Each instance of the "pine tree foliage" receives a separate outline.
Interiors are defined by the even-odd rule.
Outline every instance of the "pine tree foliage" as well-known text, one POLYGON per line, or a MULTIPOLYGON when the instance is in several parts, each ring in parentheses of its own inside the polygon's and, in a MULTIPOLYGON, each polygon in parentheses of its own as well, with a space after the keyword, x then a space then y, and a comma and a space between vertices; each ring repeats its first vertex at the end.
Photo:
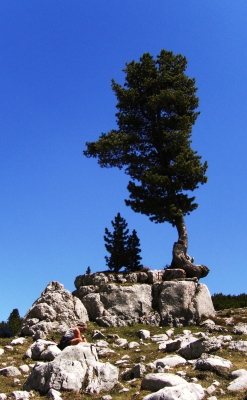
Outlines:
POLYGON ((19 332, 23 318, 20 317, 18 309, 13 309, 13 310, 10 314, 7 320, 7 327, 14 333, 12 334, 16 334, 19 332))
POLYGON ((91 269, 89 265, 86 270, 86 274, 91 274, 91 269))
POLYGON ((141 250, 140 247, 140 241, 137 235, 137 234, 136 230, 133 230, 131 235, 129 235, 127 246, 128 265, 126 266, 126 270, 129 271, 136 271, 141 270, 142 266, 140 262, 142 258, 140 255, 141 250))
POLYGON ((120 213, 118 213, 113 222, 112 220, 111 222, 113 229, 113 234, 106 228, 104 237, 106 250, 110 253, 110 256, 105 256, 106 262, 110 270, 117 272, 124 267, 126 271, 135 271, 139 270, 142 266, 140 263, 141 258, 140 253, 141 252, 140 245, 140 241, 137 235, 136 230, 133 230, 131 235, 129 235, 129 230, 127 227, 128 225, 125 219, 121 217, 120 213))
POLYGON ((226 309, 233 309, 247 307, 247 294, 243 293, 242 293, 238 295, 225 295, 221 293, 217 293, 213 295, 212 296, 212 300, 214 307, 216 311, 226 309))
POLYGON ((128 237, 129 230, 127 227, 127 223, 125 219, 121 217, 119 212, 111 223, 113 228, 113 234, 105 227, 105 233, 104 237, 106 250, 110 253, 110 257, 105 256, 106 262, 110 270, 112 270, 117 273, 122 267, 126 267, 128 262, 127 257, 126 251, 128 243, 128 237))
POLYGON ((181 55, 175 55, 170 51, 162 50, 155 60, 149 53, 144 53, 139 62, 134 61, 127 63, 124 70, 125 76, 125 81, 123 86, 112 80, 112 88, 117 98, 117 122, 118 128, 102 134, 96 142, 86 142, 87 149, 83 153, 88 157, 96 157, 101 167, 117 167, 124 170, 131 178, 128 185, 129 197, 125 202, 136 212, 140 212, 147 215, 153 221, 157 223, 166 221, 177 227, 179 234, 184 221, 184 217, 197 208, 195 197, 188 194, 207 181, 205 174, 207 169, 207 162, 201 163, 201 157, 191 147, 191 131, 199 113, 195 111, 198 106, 198 99, 196 93, 195 79, 188 77, 185 73, 187 66, 187 59, 181 55))

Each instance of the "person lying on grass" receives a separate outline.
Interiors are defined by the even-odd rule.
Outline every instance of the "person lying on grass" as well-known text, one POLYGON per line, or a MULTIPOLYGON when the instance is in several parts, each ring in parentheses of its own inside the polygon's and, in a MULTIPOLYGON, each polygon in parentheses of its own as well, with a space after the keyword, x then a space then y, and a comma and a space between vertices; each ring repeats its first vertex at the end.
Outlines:
POLYGON ((75 345, 82 342, 87 342, 86 338, 82 335, 80 334, 83 333, 86 329, 87 331, 87 327, 86 323, 82 322, 83 321, 78 321, 76 326, 69 329, 61 339, 58 345, 57 345, 60 350, 62 350, 66 347, 71 345, 75 345))

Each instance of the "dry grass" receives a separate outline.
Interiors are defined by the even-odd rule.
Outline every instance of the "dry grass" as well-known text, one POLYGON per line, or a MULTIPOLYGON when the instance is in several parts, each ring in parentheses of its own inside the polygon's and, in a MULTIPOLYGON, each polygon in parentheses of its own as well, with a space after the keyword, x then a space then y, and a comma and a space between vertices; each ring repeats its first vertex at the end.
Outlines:
MULTIPOLYGON (((167 354, 158 350, 158 345, 154 342, 147 340, 144 345, 140 346, 141 351, 118 348, 113 348, 113 339, 107 337, 110 334, 118 334, 121 338, 126 338, 128 342, 135 341, 139 342, 137 331, 140 329, 147 329, 151 331, 151 335, 163 333, 169 328, 165 327, 153 327, 141 325, 136 325, 131 327, 111 328, 107 328, 101 329, 104 333, 111 347, 116 353, 108 357, 99 359, 103 362, 109 361, 113 364, 127 353, 131 359, 126 361, 126 365, 119 366, 119 380, 120 384, 112 390, 110 394, 114 400, 142 400, 149 392, 141 390, 141 379, 131 380, 131 382, 121 380, 121 374, 127 367, 131 367, 140 361, 140 356, 145 356, 144 364, 147 364, 159 358, 163 357, 167 354), (119 393, 122 387, 129 389, 129 392, 119 393)), ((243 400, 245 397, 245 391, 236 393, 231 393, 227 391, 227 387, 231 379, 229 374, 223 374, 223 376, 219 376, 212 372, 206 371, 198 371, 194 370, 192 365, 181 366, 174 369, 170 372, 175 373, 182 370, 186 372, 188 381, 195 376, 204 388, 208 387, 216 380, 221 384, 213 394, 219 400, 243 400), (225 394, 221 393, 223 389, 225 394)), ((32 344, 32 339, 27 337, 27 343, 23 345, 15 346, 13 351, 5 351, 0 357, 0 368, 11 365, 18 366, 25 364, 34 364, 35 362, 29 359, 23 360, 22 358, 26 350, 32 344)), ((213 354, 230 360, 233 364, 233 370, 243 368, 247 368, 247 359, 246 354, 235 352, 229 352, 227 348, 223 348, 213 354)), ((22 390, 26 377, 23 375, 17 377, 21 381, 15 385, 13 377, 0 376, 0 393, 5 393, 9 396, 13 390, 22 390)), ((233 316, 235 321, 239 321, 246 322, 247 309, 233 310, 218 313, 217 323, 223 325, 225 317, 233 316)), ((98 400, 102 398, 103 394, 90 396, 82 391, 80 394, 74 393, 72 397, 71 393, 62 392, 62 398, 68 400, 72 398, 78 400, 87 400, 91 399, 98 400)), ((184 329, 188 329, 195 333, 205 329, 196 325, 182 328, 175 328, 175 334, 181 333, 184 329)), ((232 334, 234 340, 247 340, 247 336, 243 335, 233 335, 232 332, 232 327, 228 327, 228 334, 232 334)), ((88 331, 86 335, 88 341, 91 342, 90 331, 100 328, 95 324, 90 322, 88 331)), ((0 339, 0 349, 11 343, 12 339, 0 339)), ((35 391, 35 399, 44 399, 45 397, 35 391)), ((222 333, 213 333, 214 337, 222 333)), ((54 338, 58 341, 58 336, 54 338)), ((204 396, 206 398, 211 396, 204 396)))

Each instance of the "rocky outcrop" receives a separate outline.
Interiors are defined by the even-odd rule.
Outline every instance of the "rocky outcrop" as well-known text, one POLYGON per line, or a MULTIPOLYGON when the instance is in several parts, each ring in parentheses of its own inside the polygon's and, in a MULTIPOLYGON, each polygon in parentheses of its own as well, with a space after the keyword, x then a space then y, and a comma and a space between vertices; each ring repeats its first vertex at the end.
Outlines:
POLYGON ((194 324, 198 323, 202 316, 213 317, 215 313, 211 297, 206 285, 198 283, 197 279, 186 279, 183 270, 165 270, 157 271, 139 272, 131 274, 109 274, 105 273, 93 274, 87 274, 79 276, 75 279, 76 290, 72 293, 81 300, 87 310, 90 320, 96 322, 101 326, 123 326, 141 323, 149 325, 180 326, 194 324), (123 280, 125 285, 119 285, 123 280), (133 283, 128 286, 128 282, 133 283))
POLYGON ((34 339, 44 339, 48 334, 54 330, 62 334, 70 327, 74 325, 76 320, 82 320, 86 321, 89 320, 87 310, 78 298, 73 296, 68 290, 65 290, 62 284, 53 281, 48 284, 46 288, 28 311, 24 317, 21 328, 21 334, 25 336, 33 336, 34 339))

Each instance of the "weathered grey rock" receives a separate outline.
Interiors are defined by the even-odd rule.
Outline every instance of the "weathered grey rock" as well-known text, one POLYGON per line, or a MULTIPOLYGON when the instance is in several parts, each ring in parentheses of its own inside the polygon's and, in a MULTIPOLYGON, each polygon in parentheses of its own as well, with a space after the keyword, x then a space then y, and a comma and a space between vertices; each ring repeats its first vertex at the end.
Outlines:
POLYGON ((163 367, 167 366, 171 367, 175 367, 178 365, 182 365, 186 364, 186 359, 180 356, 176 355, 170 355, 163 358, 155 360, 154 363, 156 367, 159 366, 163 367))
POLYGON ((208 386, 206 390, 207 394, 211 395, 211 394, 215 392, 216 389, 214 385, 213 384, 209 386, 209 388, 208 386))
POLYGON ((143 283, 147 282, 148 280, 148 274, 145 272, 138 272, 138 278, 137 276, 138 282, 143 283))
POLYGON ((208 353, 219 350, 222 346, 222 342, 221 338, 215 337, 208 337, 210 338, 206 338, 203 343, 204 344, 205 352, 206 353, 208 353))
POLYGON ((30 346, 31 354, 31 358, 36 361, 40 360, 45 361, 50 361, 54 360, 55 357, 61 353, 61 351, 54 342, 39 339, 30 346))
POLYGON ((216 355, 202 354, 202 356, 197 360, 196 361, 194 365, 194 369, 199 370, 207 370, 215 372, 221 374, 223 370, 224 371, 227 371, 231 369, 233 365, 230 361, 216 355))
POLYGON ((92 274, 88 274, 77 276, 74 282, 76 289, 78 289, 82 286, 92 285, 93 286, 97 286, 102 284, 106 284, 108 282, 108 278, 106 274, 102 273, 96 273, 92 274))
POLYGON ((141 385, 141 389, 144 390, 148 390, 154 392, 155 392, 165 387, 175 386, 177 385, 186 383, 186 381, 182 378, 174 374, 168 373, 157 373, 159 374, 154 373, 150 373, 145 376, 142 381, 141 385))
POLYGON ((178 326, 178 324, 187 325, 196 323, 202 316, 202 315, 210 317, 214 316, 215 312, 210 294, 206 285, 197 283, 190 281, 171 281, 169 282, 163 282, 160 286, 160 293, 158 299, 158 310, 161 316, 161 322, 164 326, 168 324, 178 326))
POLYGON ((164 273, 164 270, 151 270, 147 272, 148 278, 148 283, 152 284, 158 281, 158 280, 162 280, 162 277, 164 273))
POLYGON ((153 335, 151 338, 152 341, 159 343, 161 343, 168 340, 168 338, 167 334, 156 334, 158 335, 153 335))
POLYGON ((143 330, 139 330, 137 333, 137 336, 142 339, 145 340, 150 339, 150 332, 149 330, 141 329, 143 330))
POLYGON ((0 348, 0 357, 3 353, 4 355, 4 349, 0 348))
POLYGON ((247 389, 247 372, 245 369, 241 369, 239 370, 233 371, 231 375, 234 379, 227 388, 230 391, 238 391, 242 390, 247 389))
POLYGON ((231 341, 229 346, 229 350, 244 352, 247 352, 247 341, 240 340, 238 341, 231 341))
POLYGON ((50 389, 47 394, 46 397, 46 398, 54 400, 62 400, 62 398, 60 392, 53 389, 50 389))
POLYGON ((88 294, 97 292, 98 290, 98 286, 90 285, 88 286, 81 286, 75 291, 72 294, 80 299, 81 299, 88 294))
POLYGON ((42 393, 47 393, 49 389, 74 391, 79 392, 85 379, 87 383, 86 390, 89 393, 98 393, 102 391, 109 391, 114 387, 118 380, 118 369, 109 363, 104 363, 98 362, 97 352, 96 351, 95 346, 89 343, 81 343, 75 346, 70 346, 66 348, 52 361, 47 363, 39 362, 35 365, 24 386, 25 391, 33 389, 41 392, 42 393))
POLYGON ((101 301, 100 298, 100 294, 98 293, 91 293, 80 299, 87 310, 90 320, 95 321, 97 318, 102 316, 104 312, 104 306, 101 301))
POLYGON ((7 395, 4 393, 0 393, 0 400, 6 400, 7 399, 7 395))
POLYGON ((13 346, 22 345, 26 342, 26 339, 24 337, 21 337, 17 338, 13 340, 12 340, 10 344, 13 346))
POLYGON ((119 338, 115 340, 115 346, 117 347, 128 348, 128 343, 127 339, 123 338, 119 338))
POLYGON ((166 330, 166 332, 165 332, 169 339, 170 338, 173 336, 174 336, 174 328, 169 328, 171 329, 166 330))
POLYGON ((105 336, 102 332, 98 330, 94 330, 92 333, 92 339, 101 339, 105 338, 105 336))
POLYGON ((138 274, 136 273, 133 273, 126 275, 126 281, 132 283, 137 283, 138 281, 138 274))
POLYGON ((70 327, 74 325, 77 320, 81 320, 88 321, 88 315, 86 309, 78 298, 74 297, 68 290, 65 290, 62 284, 53 281, 48 284, 46 288, 42 293, 40 298, 37 299, 33 305, 28 311, 23 320, 21 329, 21 333, 26 336, 35 336, 36 339, 42 336, 43 338, 49 333, 54 330, 62 334, 70 327))
POLYGON ((204 353, 208 353, 220 349, 223 342, 215 337, 211 337, 213 338, 204 339, 206 338, 201 338, 197 340, 192 341, 179 349, 178 349, 177 353, 181 356, 187 359, 194 359, 198 358, 204 353))
POLYGON ((230 335, 220 335, 216 338, 221 342, 222 346, 224 346, 229 345, 229 344, 232 340, 232 336, 230 335))
POLYGON ((181 344, 181 340, 180 339, 177 339, 173 340, 169 340, 160 344, 159 345, 159 350, 162 350, 168 352, 174 352, 180 348, 181 344))
POLYGON ((234 327, 232 331, 235 334, 247 334, 247 323, 244 323, 241 322, 237 323, 234 327))
POLYGON ((9 352, 13 352, 14 349, 13 346, 7 345, 3 347, 5 348, 4 349, 9 352))
POLYGON ((140 346, 140 343, 133 341, 129 343, 128 344, 128 348, 131 349, 135 348, 140 346))
POLYGON ((23 373, 25 373, 25 374, 29 372, 30 370, 29 366, 26 364, 21 365, 19 366, 19 370, 23 373))
POLYGON ((97 353, 99 358, 108 357, 112 356, 111 355, 116 353, 115 351, 107 347, 108 348, 98 348, 97 346, 97 353))
POLYGON ((103 339, 99 340, 96 342, 96 347, 105 348, 109 347, 108 346, 108 342, 105 340, 101 340, 103 339))
POLYGON ((12 366, 10 366, 0 369, 0 375, 12 377, 21 375, 21 374, 20 370, 16 367, 12 366))
POLYGON ((32 393, 25 391, 13 391, 11 394, 11 399, 16 400, 27 400, 33 397, 34 397, 32 393))
POLYGON ((205 397, 205 393, 204 390, 201 385, 193 383, 189 383, 185 382, 187 383, 177 385, 172 387, 168 387, 161 389, 155 393, 148 395, 143 398, 143 400, 201 400, 205 397))
POLYGON ((170 281, 174 279, 177 279, 186 278, 186 272, 182 269, 165 269, 163 273, 162 280, 165 281, 170 281))
POLYGON ((141 378, 145 375, 146 371, 145 365, 141 363, 137 363, 139 364, 134 365, 131 370, 131 377, 134 378, 141 378))

